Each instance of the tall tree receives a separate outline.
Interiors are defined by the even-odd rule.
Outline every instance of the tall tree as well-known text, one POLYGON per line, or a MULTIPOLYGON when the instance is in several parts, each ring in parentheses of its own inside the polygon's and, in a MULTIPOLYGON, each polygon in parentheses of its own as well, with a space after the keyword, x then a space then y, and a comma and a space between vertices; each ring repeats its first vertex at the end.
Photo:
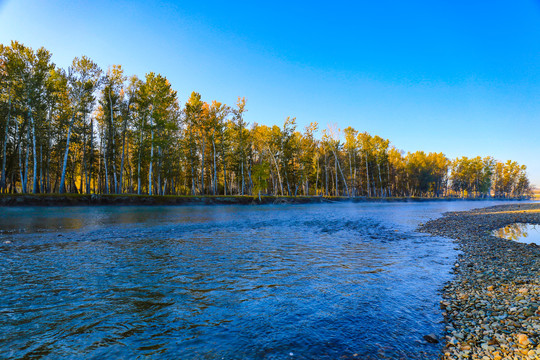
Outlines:
POLYGON ((86 108, 89 104, 94 102, 94 92, 99 84, 101 69, 91 60, 85 55, 80 58, 75 58, 70 66, 66 75, 67 81, 68 96, 71 114, 71 119, 68 125, 68 129, 64 156, 62 168, 62 172, 59 191, 65 193, 65 179, 70 143, 72 129, 76 118, 79 114, 81 110, 86 108))

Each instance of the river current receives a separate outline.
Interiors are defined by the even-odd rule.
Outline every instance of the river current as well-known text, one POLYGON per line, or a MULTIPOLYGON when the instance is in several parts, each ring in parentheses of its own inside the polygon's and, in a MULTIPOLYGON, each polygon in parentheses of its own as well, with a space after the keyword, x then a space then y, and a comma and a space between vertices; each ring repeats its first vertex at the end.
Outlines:
POLYGON ((436 202, 236 206, 195 206, 21 207, 0 207, 0 358, 91 359, 120 358, 181 359, 436 359, 443 345, 427 343, 422 336, 431 333, 440 336, 443 329, 440 291, 451 275, 458 251, 451 240, 414 232, 417 225, 448 211, 463 210, 499 204, 495 202, 436 202))

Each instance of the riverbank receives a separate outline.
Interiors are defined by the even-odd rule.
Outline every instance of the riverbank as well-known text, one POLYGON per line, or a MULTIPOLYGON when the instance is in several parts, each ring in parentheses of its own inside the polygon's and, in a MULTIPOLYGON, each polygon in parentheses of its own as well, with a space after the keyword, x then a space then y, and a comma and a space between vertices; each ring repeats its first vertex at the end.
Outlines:
POLYGON ((454 268, 455 278, 444 288, 441 306, 446 323, 444 359, 540 359, 540 246, 501 239, 491 235, 491 231, 516 222, 540 224, 540 204, 523 203, 498 206, 464 212, 447 213, 444 217, 429 222, 421 226, 419 231, 455 239, 462 252, 454 268))
POLYGON ((437 201, 504 200, 493 198, 489 199, 475 198, 437 198, 403 197, 370 198, 364 197, 304 196, 214 196, 210 195, 200 196, 165 196, 133 195, 129 194, 121 195, 49 194, 0 194, 0 206, 71 206, 94 205, 228 205, 288 204, 300 204, 346 202, 360 203, 365 202, 406 202, 437 201))

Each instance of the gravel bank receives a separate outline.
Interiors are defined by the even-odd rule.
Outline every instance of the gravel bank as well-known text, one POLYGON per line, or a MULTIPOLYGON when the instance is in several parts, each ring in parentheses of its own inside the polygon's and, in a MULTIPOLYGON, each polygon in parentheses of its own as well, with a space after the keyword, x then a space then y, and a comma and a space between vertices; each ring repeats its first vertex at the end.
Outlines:
POLYGON ((462 212, 447 213, 444 217, 428 222, 420 227, 419 231, 455 239, 462 251, 454 269, 456 275, 453 281, 444 287, 441 305, 446 323, 446 336, 442 359, 540 359, 540 247, 533 244, 529 245, 495 237, 489 233, 493 230, 516 222, 540 224, 540 203, 525 204, 521 203, 462 212))

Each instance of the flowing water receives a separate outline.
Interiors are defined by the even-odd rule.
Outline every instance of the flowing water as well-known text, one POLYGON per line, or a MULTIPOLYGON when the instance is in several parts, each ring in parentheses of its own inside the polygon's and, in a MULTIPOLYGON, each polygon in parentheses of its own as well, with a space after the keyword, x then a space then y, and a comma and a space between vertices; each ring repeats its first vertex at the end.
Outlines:
POLYGON ((463 210, 497 204, 497 202, 448 202, 230 206, 137 207, 0 207, 0 358, 61 358, 100 359, 109 358, 212 359, 365 359, 373 358, 436 359, 442 344, 427 344, 422 336, 431 333, 440 335, 443 328, 440 306, 440 288, 451 278, 450 272, 459 251, 451 240, 413 232, 417 225, 446 211, 463 210))

